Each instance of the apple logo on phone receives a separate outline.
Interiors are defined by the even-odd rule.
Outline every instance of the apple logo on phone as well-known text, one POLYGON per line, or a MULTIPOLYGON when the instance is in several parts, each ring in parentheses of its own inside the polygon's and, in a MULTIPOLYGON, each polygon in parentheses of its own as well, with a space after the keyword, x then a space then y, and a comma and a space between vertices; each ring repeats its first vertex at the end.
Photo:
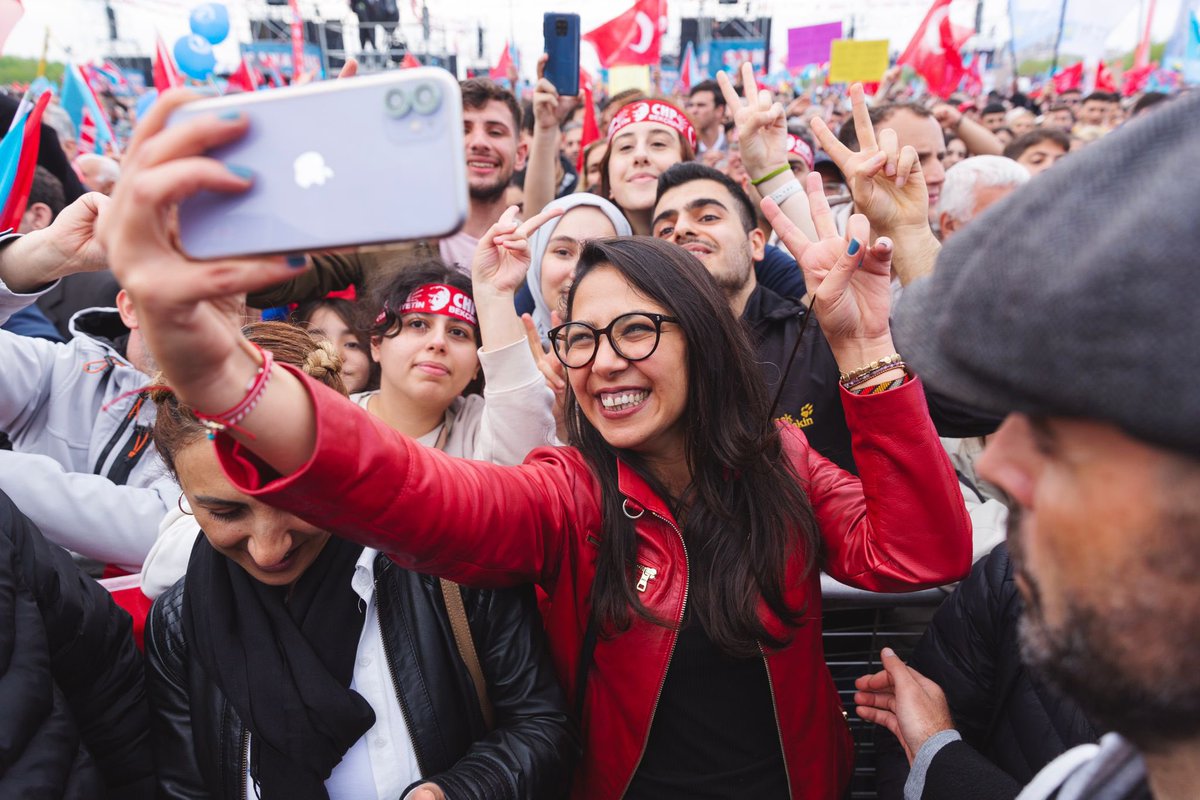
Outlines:
POLYGON ((294 160, 294 176, 296 184, 304 190, 313 186, 323 186, 327 180, 334 176, 333 169, 326 165, 324 158, 319 152, 310 151, 302 154, 294 160))

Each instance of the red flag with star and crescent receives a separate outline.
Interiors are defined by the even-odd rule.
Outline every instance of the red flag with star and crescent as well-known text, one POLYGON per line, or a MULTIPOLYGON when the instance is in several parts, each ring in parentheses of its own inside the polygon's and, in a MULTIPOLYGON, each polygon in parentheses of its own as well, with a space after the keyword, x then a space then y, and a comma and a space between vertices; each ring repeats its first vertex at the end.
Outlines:
POLYGON ((935 0, 907 47, 896 63, 902 65, 910 65, 923 77, 932 93, 944 98, 956 91, 966 71, 962 62, 961 47, 975 34, 973 29, 955 25, 950 21, 949 14, 951 0, 935 0))
POLYGON ((582 35, 582 39, 592 44, 604 68, 619 65, 647 65, 656 66, 660 63, 662 36, 666 26, 666 0, 637 0, 634 6, 610 21, 582 35))

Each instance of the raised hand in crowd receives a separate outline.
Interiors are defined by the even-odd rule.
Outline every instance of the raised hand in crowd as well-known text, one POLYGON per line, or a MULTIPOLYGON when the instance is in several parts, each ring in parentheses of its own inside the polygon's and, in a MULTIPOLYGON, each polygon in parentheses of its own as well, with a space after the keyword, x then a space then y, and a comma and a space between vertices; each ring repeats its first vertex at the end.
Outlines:
POLYGON ((940 687, 904 662, 889 647, 882 650, 883 670, 857 678, 854 699, 857 714, 863 719, 886 728, 897 738, 911 764, 923 744, 932 736, 942 731, 954 729, 954 724, 946 699, 940 687))
POLYGON ((898 256, 893 267, 903 284, 931 272, 940 246, 929 224, 929 196, 917 151, 911 146, 900 147, 895 132, 889 128, 882 130, 877 140, 861 83, 851 85, 852 113, 859 149, 855 152, 842 143, 821 119, 812 120, 812 130, 822 148, 838 166, 846 177, 856 211, 865 215, 876 234, 893 238, 898 256))
POLYGON ((172 111, 196 96, 183 90, 164 92, 137 127, 127 150, 123 175, 97 228, 99 240, 107 252, 117 279, 132 297, 140 320, 152 322, 145 329, 147 345, 161 362, 176 365, 167 376, 180 398, 201 408, 228 408, 238 401, 246 376, 239 374, 232 392, 224 381, 214 382, 212 376, 255 371, 253 358, 245 348, 237 320, 228 315, 224 300, 230 295, 264 289, 295 275, 308 261, 302 258, 264 257, 195 261, 182 252, 173 233, 172 214, 177 201, 201 189, 236 194, 253 185, 247 169, 232 170, 204 153, 246 134, 249 119, 243 114, 232 117, 204 116, 165 130, 165 124, 172 111))
POLYGON ((90 192, 83 195, 62 210, 49 226, 26 234, 0 251, 0 279, 13 293, 24 294, 31 293, 61 278, 78 273, 103 271, 108 265, 104 250, 94 237, 97 219, 110 202, 110 198, 100 193, 90 192))
POLYGON ((524 283, 530 264, 529 236, 546 221, 563 215, 562 208, 543 211, 522 223, 517 219, 518 207, 510 206, 501 217, 481 238, 471 265, 474 300, 480 311, 480 334, 486 349, 491 350, 519 341, 525 337, 525 330, 514 310, 514 295, 524 283), (493 314, 485 313, 484 306, 493 307, 500 313, 493 314))
POLYGON ((966 116, 952 104, 939 102, 931 109, 935 118, 945 131, 951 132, 964 142, 970 155, 1002 155, 1004 148, 1003 143, 993 133, 980 123, 966 116))
POLYGON ((850 216, 846 237, 839 235, 823 190, 821 175, 812 172, 806 178, 806 186, 816 237, 810 237, 801 230, 769 199, 762 201, 763 212, 788 250, 794 254, 804 274, 808 295, 813 298, 811 308, 840 366, 845 370, 856 364, 868 363, 894 352, 889 323, 891 300, 890 278, 893 243, 883 236, 871 244, 871 227, 863 214, 850 216))
MULTIPOLYGON (((552 353, 544 349, 541 342, 541 335, 531 314, 527 313, 521 315, 531 352, 555 399, 553 410, 556 426, 556 431, 559 441, 567 442, 567 432, 565 424, 565 408, 567 383, 565 368, 560 360, 552 353)), ((554 327, 561 325, 563 321, 558 311, 551 312, 551 322, 554 327)))
POLYGON ((570 108, 574 98, 562 98, 556 88, 544 75, 549 56, 543 53, 539 58, 537 66, 538 81, 535 85, 532 104, 535 119, 533 139, 531 144, 524 186, 524 208, 526 217, 531 217, 555 199, 559 153, 560 126, 570 108))
MULTIPOLYGON (((788 165, 787 152, 787 127, 785 114, 782 104, 774 101, 771 92, 759 89, 752 63, 746 62, 742 67, 743 97, 739 97, 726 72, 720 72, 717 79, 728 108, 733 109, 733 117, 738 133, 739 151, 753 190, 761 197, 769 197, 791 184, 795 179, 788 165)), ((816 238, 804 192, 796 191, 787 195, 776 195, 788 218, 811 238, 816 238)))

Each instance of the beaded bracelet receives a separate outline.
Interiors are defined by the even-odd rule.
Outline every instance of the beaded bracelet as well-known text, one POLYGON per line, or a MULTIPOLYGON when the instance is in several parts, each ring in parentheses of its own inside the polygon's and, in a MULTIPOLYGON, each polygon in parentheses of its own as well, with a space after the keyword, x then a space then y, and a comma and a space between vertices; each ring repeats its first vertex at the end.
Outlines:
POLYGON ((849 381, 844 381, 840 384, 849 391, 862 385, 879 376, 898 369, 904 369, 907 373, 907 366, 905 362, 901 361, 895 363, 887 364, 880 366, 869 372, 861 375, 849 381))
POLYGON ((853 382, 858 378, 865 374, 873 371, 885 365, 895 365, 901 363, 901 357, 898 353, 894 353, 848 372, 844 372, 840 374, 840 380, 843 385, 853 382))
POLYGON ((910 374, 906 374, 899 378, 879 384, 873 386, 857 388, 849 390, 853 395, 862 396, 880 394, 903 385, 910 381, 912 377, 910 374))
POLYGON ((774 178, 787 172, 791 169, 790 165, 785 163, 784 165, 776 168, 760 178, 751 180, 751 184, 756 187, 774 178))
POLYGON ((231 428, 236 429, 239 423, 249 415, 261 400, 270 379, 274 358, 273 354, 255 344, 249 343, 261 355, 262 361, 256 373, 247 383, 246 394, 239 403, 222 413, 211 415, 193 411, 194 416, 208 431, 208 439, 215 439, 217 434, 231 428))

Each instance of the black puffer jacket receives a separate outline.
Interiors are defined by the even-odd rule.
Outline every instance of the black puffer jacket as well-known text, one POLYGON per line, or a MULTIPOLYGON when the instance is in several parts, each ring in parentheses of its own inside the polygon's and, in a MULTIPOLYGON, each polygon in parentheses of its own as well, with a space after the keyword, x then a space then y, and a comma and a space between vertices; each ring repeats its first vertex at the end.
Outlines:
MULTIPOLYGON (((975 565, 971 573, 944 602, 912 654, 910 664, 944 689, 957 729, 968 744, 1013 779, 1015 787, 1025 786, 1043 766, 1069 748, 1098 740, 1098 733, 1074 702, 1058 693, 1026 668, 1019 659, 1017 624, 1023 604, 1017 589, 1006 544, 1002 543, 975 565)), ((907 762, 891 734, 880 728, 879 799, 903 798, 903 785, 908 773, 907 762)), ((931 765, 924 798, 957 797, 959 776, 952 759, 940 754, 931 765)))
POLYGON ((148 798, 154 796, 154 765, 148 736, 149 718, 142 665, 132 637, 130 616, 114 604, 106 591, 78 570, 65 550, 48 543, 5 493, 0 492, 0 798, 148 798))
MULTIPOLYGON (((454 800, 565 797, 571 770, 579 754, 579 740, 548 657, 531 587, 503 590, 462 590, 470 627, 495 711, 496 728, 487 734, 470 674, 459 656, 437 579, 403 570, 381 554, 375 559, 376 597, 384 647, 393 668, 395 689, 412 737, 423 780, 435 781, 454 800)), ((246 728, 217 686, 189 656, 182 626, 183 580, 157 598, 146 627, 146 650, 161 798, 241 797, 246 775, 246 728), (227 720, 221 730, 193 730, 189 705, 211 704, 211 718, 227 720), (198 753, 217 753, 217 763, 199 763, 198 753), (192 737, 208 737, 199 747, 192 737)))

